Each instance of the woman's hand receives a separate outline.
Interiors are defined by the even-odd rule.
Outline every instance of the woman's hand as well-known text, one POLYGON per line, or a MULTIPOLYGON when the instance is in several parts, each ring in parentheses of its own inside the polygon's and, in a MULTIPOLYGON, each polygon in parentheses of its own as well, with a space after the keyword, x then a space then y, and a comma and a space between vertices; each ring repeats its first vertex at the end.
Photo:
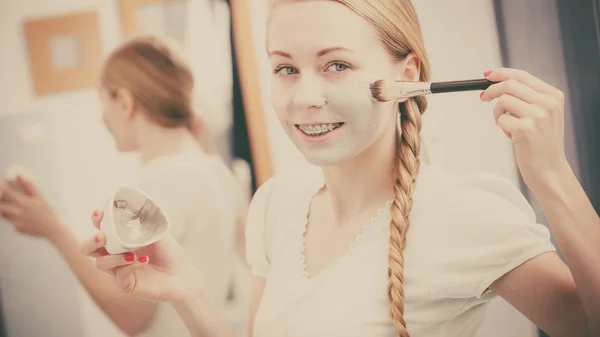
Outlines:
POLYGON ((41 237, 49 239, 54 235, 60 234, 64 227, 53 208, 38 190, 34 183, 19 175, 12 184, 6 181, 0 182, 1 197, 0 204, 0 215, 4 218, 12 223, 18 232, 37 237, 41 237))
POLYGON ((570 170, 564 151, 564 96, 561 91, 522 70, 499 68, 485 73, 486 79, 500 83, 492 85, 482 93, 481 98, 484 102, 498 99, 493 112, 496 122, 499 126, 511 140, 514 146, 517 163, 524 180, 532 189, 546 182, 558 173, 570 170))
MULTIPOLYGON (((192 266, 181 246, 169 234, 158 242, 134 252, 118 255, 109 255, 104 247, 106 243, 105 235, 101 232, 82 243, 82 252, 96 258, 96 267, 115 277, 117 283, 123 290, 146 300, 155 301, 180 302, 202 290, 202 286, 198 270, 192 266)), ((99 229, 103 213, 97 210, 92 216, 94 226, 99 229)))

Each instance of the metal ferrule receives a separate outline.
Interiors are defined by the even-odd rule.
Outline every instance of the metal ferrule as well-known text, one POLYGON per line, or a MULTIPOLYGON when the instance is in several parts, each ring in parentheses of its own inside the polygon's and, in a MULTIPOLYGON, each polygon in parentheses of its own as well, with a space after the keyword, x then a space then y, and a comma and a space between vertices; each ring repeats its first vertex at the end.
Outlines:
POLYGON ((395 99, 400 99, 409 98, 417 96, 431 94, 431 82, 396 82, 397 90, 395 97, 395 99))

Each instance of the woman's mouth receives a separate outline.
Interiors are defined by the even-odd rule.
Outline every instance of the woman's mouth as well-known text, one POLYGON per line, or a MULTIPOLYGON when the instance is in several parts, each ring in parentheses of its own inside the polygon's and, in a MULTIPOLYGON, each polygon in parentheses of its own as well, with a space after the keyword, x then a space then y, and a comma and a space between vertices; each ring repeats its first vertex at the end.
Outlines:
POLYGON ((317 137, 325 135, 340 127, 345 123, 339 122, 337 123, 311 124, 312 125, 300 124, 296 124, 296 127, 305 135, 311 137, 317 137))

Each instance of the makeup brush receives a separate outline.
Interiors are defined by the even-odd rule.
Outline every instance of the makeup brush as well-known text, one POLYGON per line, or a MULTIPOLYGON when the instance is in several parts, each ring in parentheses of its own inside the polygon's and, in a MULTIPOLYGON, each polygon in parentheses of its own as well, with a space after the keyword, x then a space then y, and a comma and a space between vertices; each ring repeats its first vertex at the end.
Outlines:
POLYGON ((479 90, 485 90, 491 85, 497 83, 484 79, 478 79, 474 80, 453 81, 441 82, 407 82, 401 81, 379 80, 374 82, 370 87, 372 96, 377 100, 383 102, 392 100, 408 98, 423 95, 452 92, 479 90))

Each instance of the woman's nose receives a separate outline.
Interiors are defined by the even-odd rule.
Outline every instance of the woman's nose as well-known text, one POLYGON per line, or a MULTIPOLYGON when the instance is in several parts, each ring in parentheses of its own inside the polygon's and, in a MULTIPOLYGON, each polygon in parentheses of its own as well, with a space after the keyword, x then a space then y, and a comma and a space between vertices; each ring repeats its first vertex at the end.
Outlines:
POLYGON ((327 100, 324 94, 322 86, 319 81, 311 77, 301 79, 297 85, 297 89, 294 98, 293 102, 296 108, 301 110, 313 108, 322 108, 327 104, 327 100))

